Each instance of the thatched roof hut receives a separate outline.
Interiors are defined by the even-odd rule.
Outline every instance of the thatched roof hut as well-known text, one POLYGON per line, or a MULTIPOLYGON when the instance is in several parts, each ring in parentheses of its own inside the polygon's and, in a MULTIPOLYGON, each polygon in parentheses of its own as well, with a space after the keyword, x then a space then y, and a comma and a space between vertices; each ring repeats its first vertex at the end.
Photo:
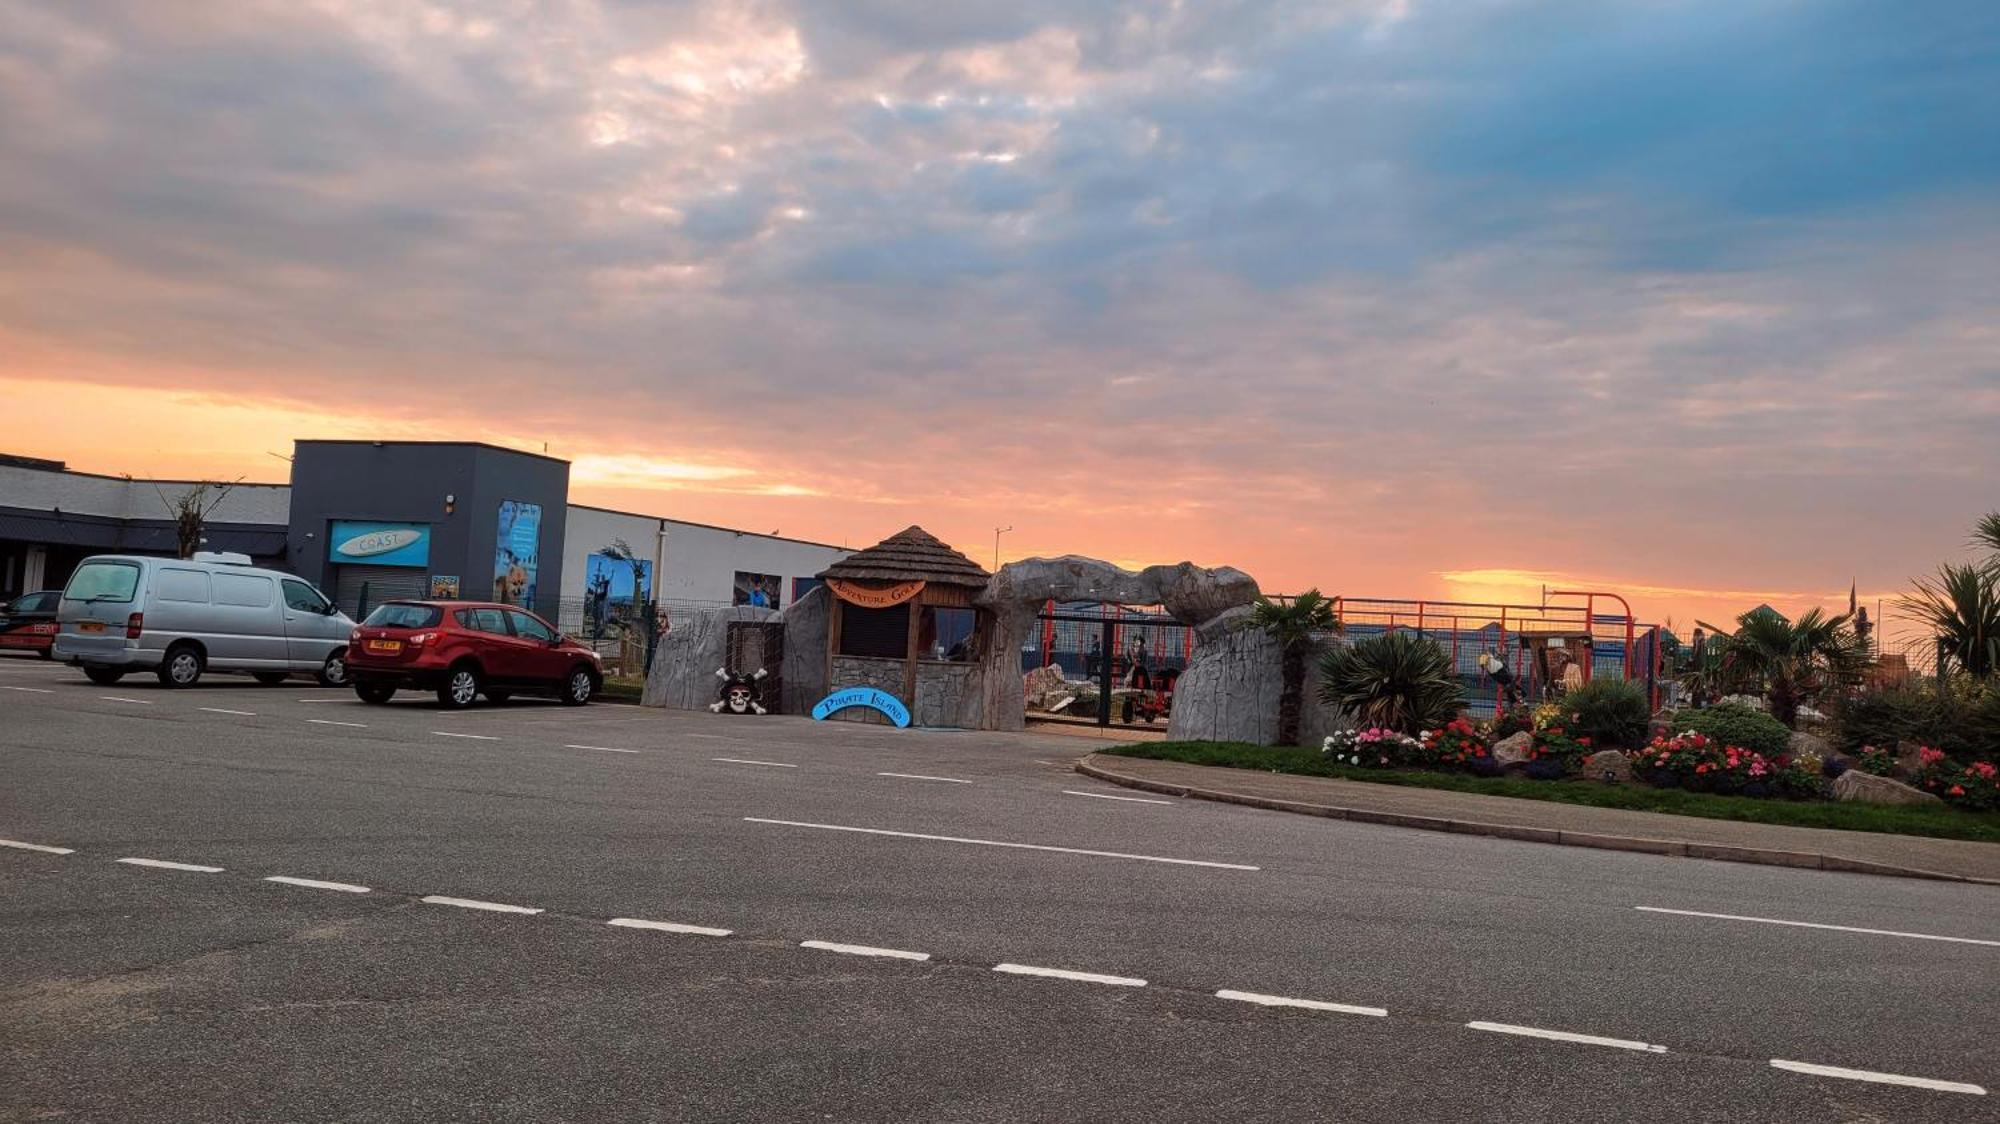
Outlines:
POLYGON ((820 579, 898 583, 920 581, 935 585, 950 585, 984 589, 991 575, 975 562, 919 527, 913 525, 877 544, 842 559, 818 575, 820 579))

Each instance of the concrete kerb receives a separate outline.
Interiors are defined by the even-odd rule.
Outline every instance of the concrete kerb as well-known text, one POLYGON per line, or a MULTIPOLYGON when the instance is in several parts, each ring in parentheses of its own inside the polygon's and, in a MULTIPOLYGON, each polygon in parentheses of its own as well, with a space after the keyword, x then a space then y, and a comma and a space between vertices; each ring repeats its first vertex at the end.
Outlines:
POLYGON ((1075 772, 1122 787, 1168 795, 1356 822, 1559 845, 1636 852, 1666 856, 1985 885, 2000 885, 2000 881, 1891 865, 1824 854, 1567 831, 1518 825, 1497 824, 1267 798, 1223 790, 1204 789, 1123 774, 1083 758, 1074 763, 1075 772))

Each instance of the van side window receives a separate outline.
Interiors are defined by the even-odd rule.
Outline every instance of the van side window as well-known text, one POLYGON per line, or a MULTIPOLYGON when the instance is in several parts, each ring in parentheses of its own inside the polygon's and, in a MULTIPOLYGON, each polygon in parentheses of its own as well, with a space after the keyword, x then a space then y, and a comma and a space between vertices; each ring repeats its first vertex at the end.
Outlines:
POLYGON ((273 603, 274 596, 271 579, 263 576, 235 574, 214 574, 211 579, 215 603, 221 605, 254 608, 269 608, 273 603))
POLYGON ((171 568, 163 568, 159 571, 158 600, 204 604, 209 603, 209 575, 203 571, 171 568))
POLYGON ((320 614, 325 612, 326 602, 318 592, 302 581, 288 579, 281 582, 284 591, 287 607, 295 611, 320 614))

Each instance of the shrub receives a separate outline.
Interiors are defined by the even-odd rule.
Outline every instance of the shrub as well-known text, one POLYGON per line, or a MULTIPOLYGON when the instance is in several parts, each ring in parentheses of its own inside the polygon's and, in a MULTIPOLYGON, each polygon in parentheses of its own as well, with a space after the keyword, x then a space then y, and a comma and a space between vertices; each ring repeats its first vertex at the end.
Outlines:
POLYGON ((1357 730, 1342 730, 1325 738, 1322 745, 1323 754, 1336 764, 1365 768, 1427 767, 1431 764, 1424 744, 1417 739, 1395 731, 1378 727, 1357 730))
POLYGON ((1677 716, 1677 724, 1682 731, 1696 732, 1723 746, 1732 746, 1756 752, 1766 757, 1775 758, 1786 753, 1790 732, 1783 724, 1770 715, 1742 706, 1724 704, 1696 710, 1681 711, 1677 716))
POLYGON ((1523 703, 1495 715, 1488 725, 1488 733, 1492 741, 1499 741, 1518 732, 1534 730, 1534 711, 1523 703))
POLYGON ((1924 687, 1904 687, 1864 692, 1842 701, 1834 710, 1838 745, 1851 753, 1868 746, 1892 747, 1903 741, 1936 746, 1956 755, 1975 756, 1967 739, 1965 706, 1951 694, 1924 687))
POLYGON ((1454 719, 1441 728, 1427 732, 1423 739, 1423 747, 1432 767, 1443 768, 1465 768, 1483 772, 1482 762, 1490 761, 1490 742, 1467 720, 1461 717, 1454 719))
POLYGON ((1460 689, 1449 654, 1434 642, 1409 631, 1394 631, 1329 650, 1321 659, 1321 698, 1361 726, 1389 729, 1408 734, 1442 726, 1457 716, 1460 704, 1460 689))
POLYGON ((1760 753, 1717 741, 1701 734, 1691 733, 1669 738, 1659 738, 1632 755, 1637 772, 1650 783, 1684 787, 1691 790, 1762 797, 1782 796, 1817 797, 1823 793, 1823 783, 1818 773, 1786 758, 1769 758, 1760 753))
POLYGON ((1649 698, 1646 690, 1640 682, 1609 677, 1593 679, 1573 689, 1562 697, 1561 702, 1569 717, 1564 725, 1571 733, 1588 738, 1599 747, 1633 748, 1645 744, 1650 714, 1649 698))

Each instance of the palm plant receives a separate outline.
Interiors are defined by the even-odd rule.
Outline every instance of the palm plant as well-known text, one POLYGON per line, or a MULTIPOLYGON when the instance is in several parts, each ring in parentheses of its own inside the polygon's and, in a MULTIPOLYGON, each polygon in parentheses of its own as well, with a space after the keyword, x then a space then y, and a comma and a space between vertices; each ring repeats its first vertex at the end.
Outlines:
POLYGON ((1946 564, 1941 565, 1935 579, 1916 579, 1914 591, 1899 600, 1902 607, 1925 624, 1937 640, 1941 673, 1953 666, 1974 677, 1986 680, 2000 671, 2000 565, 1946 564))
POLYGON ((1321 660, 1321 699, 1363 726, 1391 729, 1412 735, 1444 725, 1458 715, 1462 696, 1450 655, 1434 642, 1411 630, 1390 632, 1329 651, 1321 660))
POLYGON ((1738 676, 1762 686, 1773 716, 1790 728, 1796 725, 1799 707, 1828 691, 1858 684, 1867 665, 1867 652, 1852 630, 1850 614, 1827 615, 1821 608, 1812 608, 1793 621, 1775 612, 1762 608, 1741 614, 1736 631, 1731 634, 1707 625, 1715 635, 1711 643, 1719 651, 1724 678, 1738 676))
POLYGON ((1988 512, 1974 527, 1974 542, 1992 552, 1986 563, 1988 570, 2000 576, 2000 511, 1988 512))
POLYGON ((1260 596, 1253 608, 1251 623, 1274 639, 1279 647, 1282 660, 1282 687, 1279 703, 1277 740, 1280 745, 1294 745, 1299 737, 1307 655, 1323 635, 1339 633, 1342 625, 1333 602, 1315 589, 1310 589, 1284 603, 1260 596))

